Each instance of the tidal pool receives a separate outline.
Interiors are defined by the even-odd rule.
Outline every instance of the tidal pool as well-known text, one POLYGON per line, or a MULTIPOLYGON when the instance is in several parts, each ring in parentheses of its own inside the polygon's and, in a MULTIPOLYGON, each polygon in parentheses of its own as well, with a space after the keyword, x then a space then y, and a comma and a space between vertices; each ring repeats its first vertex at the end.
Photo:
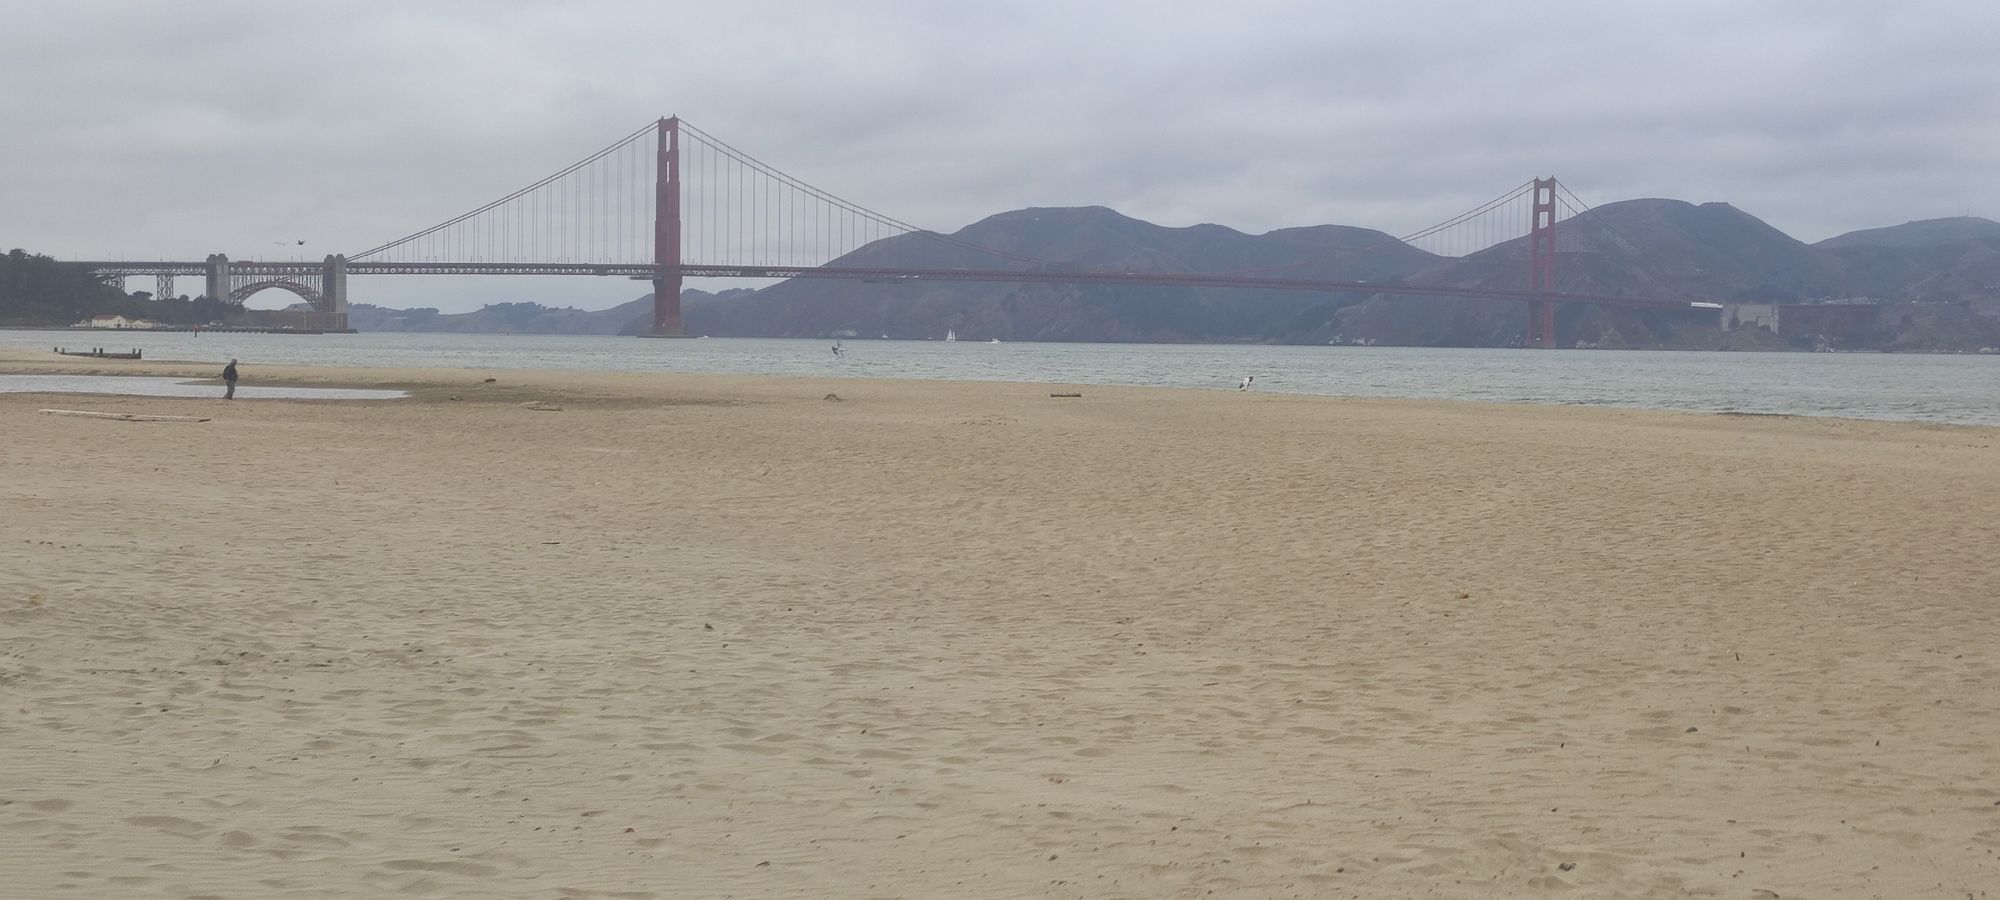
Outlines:
MULTIPOLYGON (((217 383, 179 378, 147 376, 80 375, 0 375, 0 393, 76 393, 157 397, 222 398, 223 386, 217 383)), ((307 399, 352 400, 399 399, 409 396, 405 391, 390 389, 363 389, 252 385, 239 382, 235 399, 307 399)))

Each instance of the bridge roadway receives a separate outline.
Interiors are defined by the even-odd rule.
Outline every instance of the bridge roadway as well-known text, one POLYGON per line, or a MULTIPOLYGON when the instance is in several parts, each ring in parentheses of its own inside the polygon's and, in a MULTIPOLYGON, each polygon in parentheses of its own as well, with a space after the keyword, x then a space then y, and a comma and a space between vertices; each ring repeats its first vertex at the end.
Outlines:
MULTIPOLYGON (((1542 294, 1534 291, 1379 282, 1283 278, 1250 275, 1143 273, 1072 270, 922 269, 887 267, 805 267, 684 264, 673 268, 641 263, 518 263, 345 261, 345 272, 350 275, 527 275, 619 276, 648 281, 677 268, 682 277, 791 279, 796 278, 835 279, 896 283, 933 281, 1124 285, 1166 287, 1206 287, 1336 293, 1355 293, 1535 300, 1653 309, 1715 308, 1713 303, 1685 298, 1651 298, 1579 293, 1542 294)), ((198 261, 91 261, 79 263, 102 275, 201 275, 208 272, 207 263, 198 261)), ((241 275, 288 276, 319 275, 321 262, 259 262, 230 260, 229 271, 241 275)))

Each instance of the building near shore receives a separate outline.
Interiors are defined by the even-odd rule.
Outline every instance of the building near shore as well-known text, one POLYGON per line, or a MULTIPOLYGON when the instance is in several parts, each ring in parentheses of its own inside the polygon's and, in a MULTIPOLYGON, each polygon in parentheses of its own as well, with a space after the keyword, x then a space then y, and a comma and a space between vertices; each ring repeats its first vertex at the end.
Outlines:
POLYGON ((153 329, 158 327, 157 321, 141 318, 128 318, 121 315, 98 315, 76 323, 70 327, 79 328, 116 329, 153 329))

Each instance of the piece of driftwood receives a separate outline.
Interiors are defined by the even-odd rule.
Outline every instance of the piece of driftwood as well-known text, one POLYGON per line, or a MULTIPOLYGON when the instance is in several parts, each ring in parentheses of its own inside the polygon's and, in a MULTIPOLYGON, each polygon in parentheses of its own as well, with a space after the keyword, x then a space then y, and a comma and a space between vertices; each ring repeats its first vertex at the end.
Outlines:
POLYGON ((1083 395, 1080 393, 1052 393, 1048 395, 1052 398, 1079 398, 1083 395))
POLYGON ((207 422, 212 420, 208 417, 199 417, 84 411, 52 409, 40 409, 39 413, 62 416, 96 418, 123 421, 156 422, 207 422))

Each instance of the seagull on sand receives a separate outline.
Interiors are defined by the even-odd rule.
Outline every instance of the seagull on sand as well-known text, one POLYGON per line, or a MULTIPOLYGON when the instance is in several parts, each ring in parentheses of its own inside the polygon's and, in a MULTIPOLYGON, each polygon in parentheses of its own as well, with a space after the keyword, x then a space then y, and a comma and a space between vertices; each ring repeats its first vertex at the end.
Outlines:
POLYGON ((1241 391, 1246 390, 1253 385, 1255 375, 1245 376, 1239 385, 1239 390, 1241 391))

